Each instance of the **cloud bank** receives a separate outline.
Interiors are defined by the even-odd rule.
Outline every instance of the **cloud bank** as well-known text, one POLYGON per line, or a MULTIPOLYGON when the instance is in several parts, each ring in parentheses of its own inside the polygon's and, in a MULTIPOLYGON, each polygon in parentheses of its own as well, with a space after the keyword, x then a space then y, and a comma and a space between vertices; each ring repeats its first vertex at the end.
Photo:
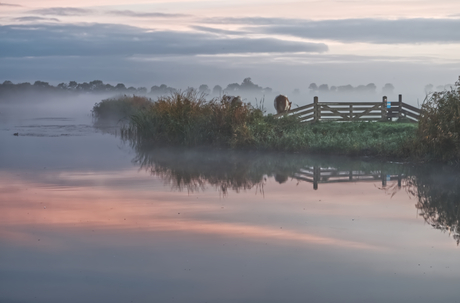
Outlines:
POLYGON ((21 5, 13 4, 5 3, 1 3, 0 1, 0 6, 4 6, 15 7, 22 7, 21 5))
POLYGON ((0 26, 0 57, 25 57, 48 56, 121 56, 144 55, 180 55, 262 53, 280 53, 309 52, 320 53, 328 50, 327 44, 320 43, 294 42, 270 38, 260 38, 254 39, 243 37, 231 38, 217 37, 213 34, 205 33, 170 31, 148 31, 143 29, 123 25, 103 24, 68 25, 57 25, 43 24, 41 25, 0 26))
POLYGON ((113 10, 107 12, 108 15, 121 16, 131 17, 144 18, 174 18, 187 17, 191 15, 183 14, 171 14, 167 13, 151 12, 136 12, 129 10, 113 10))
POLYGON ((13 20, 21 22, 30 22, 49 21, 60 22, 60 20, 56 18, 48 18, 33 16, 26 16, 22 17, 14 18, 13 20))
POLYGON ((378 44, 392 44, 433 43, 460 43, 460 19, 438 19, 420 18, 391 20, 383 19, 358 19, 324 20, 317 21, 309 20, 274 18, 211 18, 202 20, 208 24, 238 24, 244 26, 245 30, 268 35, 282 35, 307 39, 322 40, 332 40, 347 43, 353 43, 358 42, 378 44))
POLYGON ((91 10, 78 8, 68 7, 54 7, 52 8, 48 8, 32 10, 29 12, 33 14, 44 15, 66 16, 78 16, 85 15, 93 13, 93 11, 91 10))

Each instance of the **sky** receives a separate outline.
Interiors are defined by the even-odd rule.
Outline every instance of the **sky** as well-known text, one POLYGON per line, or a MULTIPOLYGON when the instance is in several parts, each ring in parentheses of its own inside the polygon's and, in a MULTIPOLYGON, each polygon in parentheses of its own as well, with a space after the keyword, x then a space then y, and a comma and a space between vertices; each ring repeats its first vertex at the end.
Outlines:
POLYGON ((80 82, 99 80, 112 84, 123 83, 137 87, 165 84, 177 88, 196 87, 202 84, 225 86, 230 83, 241 83, 244 78, 251 77, 253 83, 289 94, 295 89, 306 92, 310 83, 334 85, 357 85, 375 83, 380 91, 385 83, 392 83, 397 93, 422 93, 426 84, 441 85, 454 84, 460 73, 460 0, 441 0, 437 1, 415 0, 393 1, 389 0, 343 1, 215 0, 211 1, 113 0, 92 1, 84 0, 0 0, 0 82, 7 80, 18 82, 41 80, 56 84, 73 80, 80 82))

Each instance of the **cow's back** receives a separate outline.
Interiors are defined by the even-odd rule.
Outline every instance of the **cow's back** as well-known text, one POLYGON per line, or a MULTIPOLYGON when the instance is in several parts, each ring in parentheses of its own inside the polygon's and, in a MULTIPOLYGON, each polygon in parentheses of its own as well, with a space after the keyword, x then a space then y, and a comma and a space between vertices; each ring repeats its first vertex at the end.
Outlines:
POLYGON ((277 113, 281 113, 289 110, 291 106, 291 103, 287 97, 287 96, 282 95, 278 95, 275 99, 274 101, 274 105, 277 112, 277 113))

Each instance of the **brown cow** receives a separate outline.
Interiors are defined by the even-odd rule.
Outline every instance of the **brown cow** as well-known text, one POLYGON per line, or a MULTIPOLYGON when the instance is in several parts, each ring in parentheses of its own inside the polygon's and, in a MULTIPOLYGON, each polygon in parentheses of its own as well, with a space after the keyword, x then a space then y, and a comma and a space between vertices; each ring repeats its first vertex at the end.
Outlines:
POLYGON ((290 110, 292 102, 289 102, 289 100, 286 96, 282 95, 278 95, 275 99, 274 101, 274 105, 277 112, 277 114, 282 113, 286 111, 290 110))

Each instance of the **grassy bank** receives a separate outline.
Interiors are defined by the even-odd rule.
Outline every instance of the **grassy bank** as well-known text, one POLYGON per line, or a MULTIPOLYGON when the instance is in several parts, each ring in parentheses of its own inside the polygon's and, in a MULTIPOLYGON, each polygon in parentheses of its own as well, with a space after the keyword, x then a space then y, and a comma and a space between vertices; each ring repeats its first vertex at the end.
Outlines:
POLYGON ((422 107, 421 118, 419 124, 392 122, 322 122, 311 124, 303 124, 291 117, 275 118, 271 115, 265 115, 262 108, 234 100, 230 101, 225 98, 206 100, 204 96, 192 91, 175 93, 170 96, 160 98, 154 102, 144 97, 122 97, 104 100, 94 106, 93 113, 96 123, 109 120, 128 121, 122 127, 122 136, 134 144, 142 146, 206 146, 247 149, 346 155, 360 155, 399 158, 408 158, 426 161, 442 161, 456 164, 460 163, 460 79, 450 91, 439 92, 428 95, 422 107))
POLYGON ((285 117, 277 119, 270 115, 264 115, 261 108, 247 104, 220 99, 205 100, 204 96, 191 91, 160 98, 154 103, 145 98, 138 97, 109 99, 95 105, 93 112, 97 121, 101 117, 110 115, 118 118, 129 116, 129 126, 125 126, 122 133, 124 137, 138 145, 147 146, 167 145, 172 146, 207 146, 250 149, 330 154, 379 156, 400 158, 410 156, 412 143, 417 133, 417 125, 409 123, 377 123, 365 122, 343 123, 325 122, 313 124, 302 124, 294 118, 285 117))

